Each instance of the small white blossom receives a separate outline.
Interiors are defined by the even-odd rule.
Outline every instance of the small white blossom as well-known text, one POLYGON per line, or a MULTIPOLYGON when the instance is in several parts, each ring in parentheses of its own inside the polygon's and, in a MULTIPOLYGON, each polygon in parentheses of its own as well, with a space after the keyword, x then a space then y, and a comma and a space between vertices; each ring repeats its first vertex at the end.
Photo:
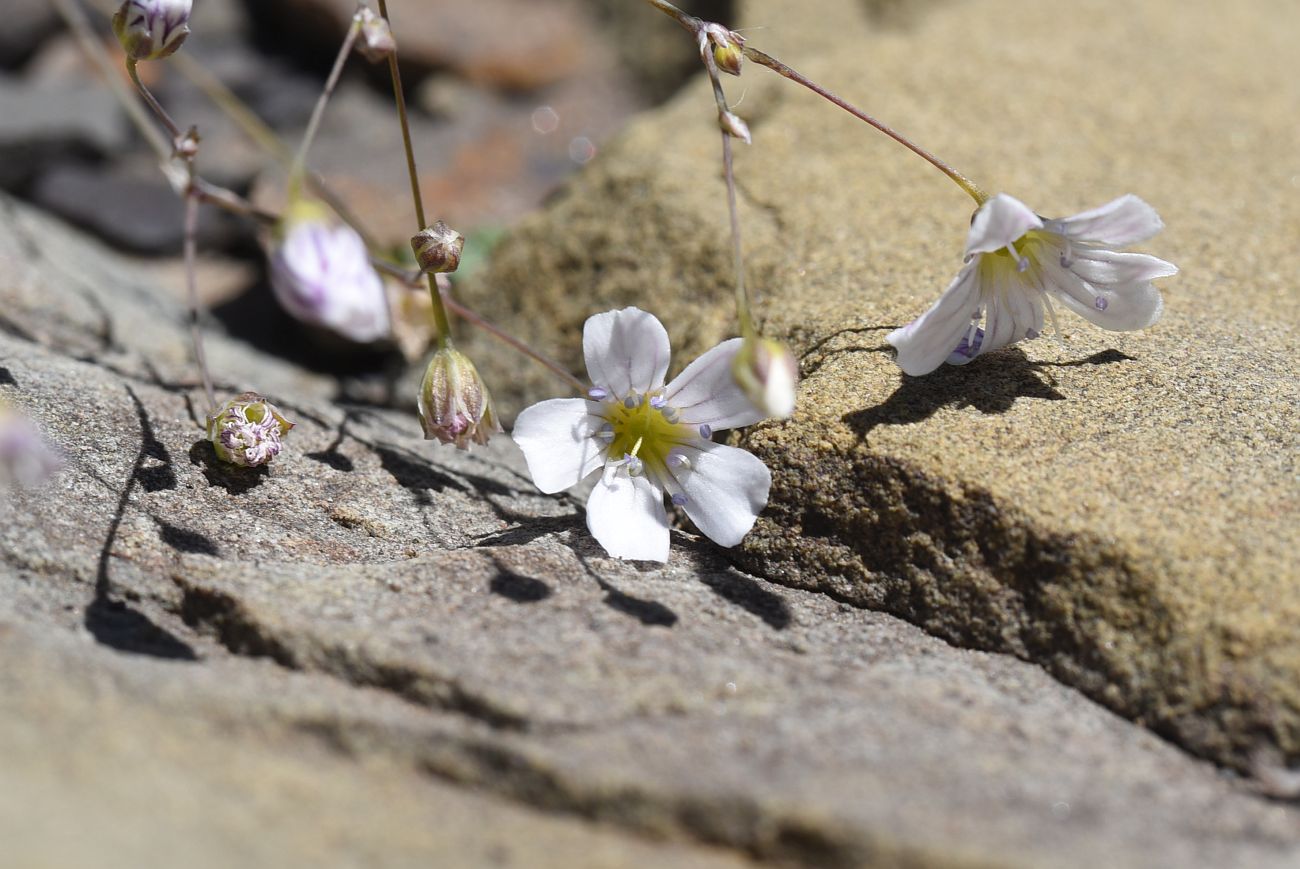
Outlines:
POLYGON ((46 441, 35 424, 28 417, 0 403, 0 488, 12 482, 22 486, 33 486, 42 482, 57 472, 63 466, 62 458, 46 441))
POLYGON ((733 375, 737 383, 753 403, 763 411, 763 416, 786 420, 794 414, 799 371, 798 362, 788 347, 781 342, 768 338, 756 338, 743 344, 733 361, 733 375))
POLYGON ((155 60, 167 57, 178 49, 189 34, 188 22, 192 11, 192 0, 125 0, 112 18, 113 29, 127 56, 134 60, 155 60))
POLYGON ((322 205, 300 200, 291 206, 284 219, 270 253, 272 288, 281 305, 293 316, 307 323, 327 328, 353 341, 365 343, 389 337, 391 329, 387 299, 382 280, 371 264, 365 242, 353 229, 332 219, 322 205))
POLYGON ((965 364, 977 356, 1042 334, 1045 305, 1055 327, 1053 299, 1102 328, 1120 332, 1141 329, 1156 323, 1163 311, 1163 299, 1151 280, 1176 274, 1178 267, 1152 256, 1112 250, 1150 238, 1164 226, 1150 205, 1130 194, 1087 212, 1061 219, 1043 219, 1010 195, 999 194, 982 205, 973 218, 966 247, 965 266, 936 303, 918 319, 886 337, 897 350, 897 364, 909 375, 925 375, 944 363, 965 364))
POLYGON ((547 494, 563 491, 603 468, 586 506, 589 531, 612 557, 665 562, 669 553, 669 527, 663 499, 666 493, 706 536, 723 546, 735 546, 743 539, 767 501, 771 478, 766 466, 747 451, 712 442, 713 432, 753 424, 763 418, 732 377, 732 363, 743 341, 736 337, 702 354, 665 387, 670 351, 668 335, 659 320, 647 312, 631 307, 589 317, 584 329, 584 354, 592 388, 587 399, 553 399, 526 408, 517 419, 513 436, 524 452, 534 483, 547 494))
POLYGON ((208 436, 218 457, 222 460, 239 466, 254 467, 267 464, 279 454, 282 448, 282 438, 294 425, 285 418, 273 404, 257 393, 247 392, 225 403, 208 421, 208 436))

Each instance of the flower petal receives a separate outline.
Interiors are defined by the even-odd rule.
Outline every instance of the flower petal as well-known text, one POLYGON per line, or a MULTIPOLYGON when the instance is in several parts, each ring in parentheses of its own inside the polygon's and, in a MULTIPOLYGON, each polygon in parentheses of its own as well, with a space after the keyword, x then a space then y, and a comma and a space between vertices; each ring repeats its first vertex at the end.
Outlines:
POLYGON ((715 430, 737 428, 753 424, 765 418, 765 414, 750 401, 737 383, 732 373, 732 363, 743 342, 742 338, 733 338, 717 345, 694 360, 665 388, 664 396, 668 405, 679 412, 681 422, 691 425, 708 425, 715 430))
POLYGON ((1084 280, 1072 271, 1056 264, 1044 263, 1046 275, 1045 286, 1071 310, 1098 326, 1113 331, 1131 331, 1148 327, 1158 321, 1163 311, 1163 300, 1159 291, 1151 282, 1144 280, 1118 284, 1095 285, 1084 280))
POLYGON ((745 450, 701 440, 697 445, 682 448, 692 465, 689 470, 675 471, 674 475, 687 498, 684 510, 701 532, 720 545, 727 547, 738 545, 751 528, 767 502, 771 481, 770 472, 763 462, 745 450))
POLYGON ((581 399, 552 399, 528 407, 517 416, 512 436, 524 453, 533 480, 541 491, 550 494, 570 488, 602 465, 604 460, 603 443, 591 437, 604 421, 595 411, 600 405, 581 399))
POLYGON ((654 315, 634 307, 593 315, 584 325, 584 353, 589 376, 594 385, 605 388, 617 398, 634 391, 642 393, 653 391, 663 385, 669 362, 670 352, 669 338, 662 324, 654 315))
POLYGON ((1043 329, 1043 311, 1041 297, 1036 286, 1031 285, 1025 280, 1028 276, 1017 273, 1013 276, 1007 275, 1002 278, 1001 285, 984 294, 989 301, 984 324, 984 334, 976 355, 981 355, 1037 336, 1043 329))
POLYGON ((587 523, 590 531, 610 556, 626 559, 667 562, 669 553, 669 528, 661 490, 643 475, 631 476, 626 473, 616 473, 596 484, 587 503, 587 523))
POLYGON ((907 375, 920 376, 931 372, 943 364, 970 328, 972 319, 979 307, 981 295, 978 260, 966 265, 935 304, 915 321, 890 333, 885 340, 897 349, 896 362, 907 375))
POLYGON ((1127 194, 1099 207, 1067 218, 1051 221, 1052 228, 1073 240, 1092 242, 1118 247, 1129 245, 1151 237, 1160 231, 1164 225, 1154 208, 1133 194, 1127 194))
POLYGON ((1117 252, 1101 248, 1083 248, 1075 247, 1071 252, 1069 269, 1085 281, 1095 284, 1121 284, 1172 276, 1178 273, 1178 268, 1173 264, 1147 254, 1117 252))
POLYGON ((977 210, 971 224, 966 247, 966 257, 981 253, 990 253, 1005 247, 1023 236, 1026 232, 1043 227, 1043 221, 1025 204, 1006 194, 1000 193, 989 200, 977 210))

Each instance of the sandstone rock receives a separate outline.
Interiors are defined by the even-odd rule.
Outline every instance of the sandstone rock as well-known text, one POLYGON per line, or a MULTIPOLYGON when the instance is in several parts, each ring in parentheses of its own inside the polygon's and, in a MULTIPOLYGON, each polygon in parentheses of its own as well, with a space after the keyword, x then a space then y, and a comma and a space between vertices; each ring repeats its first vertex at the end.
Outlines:
POLYGON ((0 188, 14 189, 29 183, 40 170, 58 160, 76 156, 95 157, 124 147, 129 140, 126 119, 108 90, 101 86, 61 86, 33 87, 19 80, 0 76, 0 116, 6 120, 0 128, 0 188))
MULTIPOLYGON (((780 22, 751 39, 914 137, 990 187, 1020 195, 1046 215, 1075 213, 1131 190, 1156 205, 1170 228, 1147 248, 1183 267, 1166 285, 1166 317, 1148 333, 1116 335, 1064 318, 1061 340, 1040 339, 919 380, 901 377, 883 340, 888 331, 921 313, 956 273, 971 202, 927 165, 827 104, 752 64, 731 91, 756 138, 736 159, 750 277, 767 331, 792 341, 804 366, 799 413, 790 424, 759 428, 745 438, 776 470, 772 501, 745 545, 742 564, 764 577, 902 616, 955 643, 1017 654, 1202 756, 1249 772, 1270 756, 1281 771, 1300 762, 1300 591, 1296 584, 1300 494, 1296 475, 1300 301, 1289 281, 1300 265, 1294 241, 1300 213, 1289 149, 1300 131, 1300 68, 1286 36, 1300 26, 1294 5, 1259 0, 1226 20, 1211 2, 1131 4, 1094 0, 1075 6, 1065 30, 1057 10, 989 0, 932 5, 900 31, 881 26, 878 4, 809 3, 795 20, 767 1, 746 6, 745 24, 780 22)), ((733 333, 725 203, 711 99, 701 82, 611 146, 550 208, 504 243, 490 275, 466 292, 489 315, 578 369, 580 324, 593 311, 633 302, 661 313, 682 360, 733 333)), ((541 374, 522 373, 481 344, 470 348, 507 409, 556 390, 541 374)))
POLYGON ((184 311, 125 261, 24 207, 4 200, 0 248, 4 318, 0 320, 0 394, 38 419, 67 457, 66 471, 42 489, 0 496, 0 763, 10 784, 0 796, 5 853, 27 864, 113 862, 278 865, 307 862, 719 866, 764 860, 796 865, 1292 866, 1300 852, 1296 808, 1269 802, 1012 657, 959 651, 898 620, 809 591, 770 586, 726 564, 713 549, 678 531, 672 564, 656 569, 610 561, 585 534, 579 502, 537 494, 507 440, 470 455, 425 444, 413 416, 333 402, 329 385, 214 332, 208 346, 223 394, 252 384, 271 394, 299 425, 272 467, 248 473, 216 465, 201 434, 202 397, 189 366, 184 311))

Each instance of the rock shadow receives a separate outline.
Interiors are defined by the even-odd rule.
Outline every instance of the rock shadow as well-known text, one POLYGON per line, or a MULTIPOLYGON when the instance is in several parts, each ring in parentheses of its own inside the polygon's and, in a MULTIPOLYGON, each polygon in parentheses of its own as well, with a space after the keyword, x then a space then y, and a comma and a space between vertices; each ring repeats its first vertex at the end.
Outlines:
POLYGON ((0 365, 0 385, 17 386, 17 382, 8 368, 0 365))
POLYGON ((159 536, 162 541, 175 550, 190 554, 219 555, 219 550, 216 544, 207 536, 199 532, 177 526, 155 516, 154 518, 158 525, 159 536))
POLYGON ((1056 389, 1056 382, 1041 369, 1087 364, 1106 364, 1130 358, 1115 351, 1107 351, 1071 363, 1035 363, 1028 360, 1019 348, 1008 348, 978 359, 967 365, 959 366, 944 365, 930 374, 920 377, 902 375, 902 382, 893 393, 880 404, 846 414, 842 419, 863 439, 877 426, 916 423, 927 419, 944 407, 973 407, 985 414, 1006 413, 1018 399, 1061 401, 1067 398, 1056 389))
POLYGON ((531 604, 540 602, 550 597, 553 593, 551 588, 545 581, 518 573, 503 565, 500 561, 493 559, 497 572, 489 582, 489 590, 493 593, 520 604, 531 604))
POLYGON ((755 580, 736 571, 705 574, 700 580, 719 597, 758 617, 774 630, 785 630, 791 624, 792 618, 789 608, 784 599, 755 580))
POLYGON ((141 432, 141 445, 130 473, 124 485, 101 550, 97 568, 94 599, 83 612, 83 624, 97 642, 122 652, 176 660, 196 661, 197 657, 192 647, 125 603, 112 598, 109 565, 112 550, 133 489, 137 484, 149 491, 175 487, 175 477, 166 448, 156 437, 147 412, 134 391, 127 385, 127 391, 136 408, 141 432), (145 466, 150 459, 163 462, 161 466, 145 466))
POLYGON ((192 445, 188 454, 191 463, 201 468, 205 478, 211 486, 217 486, 226 490, 229 494, 237 496, 245 494, 263 483, 269 476, 269 470, 265 465, 252 468, 237 466, 219 459, 211 442, 206 438, 201 438, 192 445))

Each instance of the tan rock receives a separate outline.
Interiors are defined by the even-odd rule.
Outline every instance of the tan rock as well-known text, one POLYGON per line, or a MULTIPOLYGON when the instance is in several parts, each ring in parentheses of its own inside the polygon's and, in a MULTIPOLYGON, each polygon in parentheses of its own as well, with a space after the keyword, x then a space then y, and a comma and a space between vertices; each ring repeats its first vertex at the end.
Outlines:
MULTIPOLYGON (((1040 339, 919 380, 900 376, 883 336, 924 311, 956 272, 972 202, 932 168, 826 103, 752 65, 730 89, 756 140, 737 157, 749 274, 769 333, 792 340, 804 363, 799 413, 791 423, 757 429, 747 438, 774 469, 773 501, 744 548, 745 564, 770 578, 898 613, 957 643, 1017 653, 1203 756, 1247 770, 1268 754, 1300 761, 1300 646, 1298 406, 1300 181, 1292 154, 1300 133, 1300 68, 1289 37, 1300 29, 1300 8, 1285 2, 1252 1, 1227 16, 1212 2, 1086 0, 1070 8, 987 0, 936 5, 894 30, 856 6, 827 1, 802 5, 797 20, 775 2, 752 3, 743 23, 769 25, 750 40, 912 135, 985 185, 1023 198, 1043 214, 1065 216, 1133 191, 1158 207, 1169 228, 1145 248, 1180 265, 1183 274, 1165 283, 1167 311, 1157 327, 1140 334, 1108 334, 1066 314, 1060 340, 1040 339)), ((490 280, 476 292, 486 313, 535 338, 540 348, 577 366, 580 322, 595 310, 633 302, 661 313, 682 360, 733 332, 723 196, 711 99, 702 83, 635 127, 552 206, 504 245, 490 280)), ((544 377, 486 365, 476 353, 504 405, 556 391, 544 377)))

